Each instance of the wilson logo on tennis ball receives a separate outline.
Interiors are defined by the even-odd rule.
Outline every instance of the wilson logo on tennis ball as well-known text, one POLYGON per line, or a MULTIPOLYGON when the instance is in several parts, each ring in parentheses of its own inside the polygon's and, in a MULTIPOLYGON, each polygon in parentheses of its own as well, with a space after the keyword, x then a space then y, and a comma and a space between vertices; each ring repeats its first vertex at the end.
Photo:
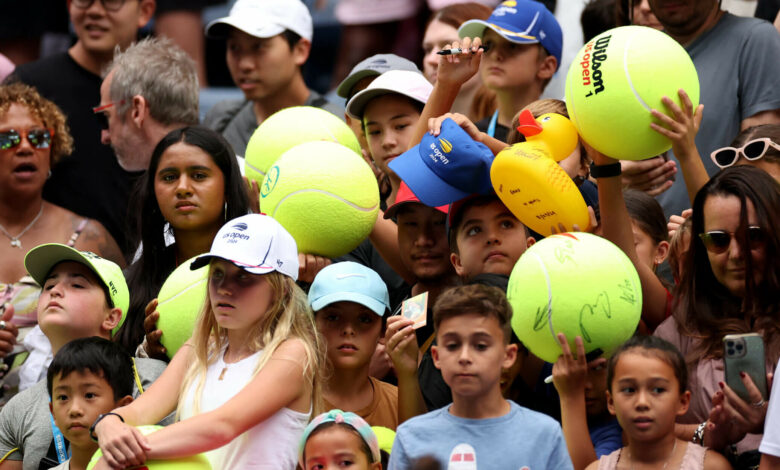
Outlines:
POLYGON ((582 82, 584 86, 593 85, 594 89, 585 95, 587 97, 600 93, 605 89, 602 78, 602 74, 600 70, 601 65, 607 58, 606 50, 609 44, 611 35, 607 35, 595 41, 595 48, 593 42, 587 44, 580 64, 582 67, 582 82))

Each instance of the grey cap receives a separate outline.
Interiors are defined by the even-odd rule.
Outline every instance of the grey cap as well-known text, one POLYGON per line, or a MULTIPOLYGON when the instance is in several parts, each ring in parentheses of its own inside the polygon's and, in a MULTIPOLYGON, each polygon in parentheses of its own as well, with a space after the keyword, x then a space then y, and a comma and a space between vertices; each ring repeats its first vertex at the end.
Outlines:
POLYGON ((376 54, 360 62, 351 70, 349 74, 339 85, 336 91, 339 96, 347 98, 350 92, 357 82, 366 77, 377 76, 391 70, 402 70, 422 73, 412 61, 393 54, 376 54))

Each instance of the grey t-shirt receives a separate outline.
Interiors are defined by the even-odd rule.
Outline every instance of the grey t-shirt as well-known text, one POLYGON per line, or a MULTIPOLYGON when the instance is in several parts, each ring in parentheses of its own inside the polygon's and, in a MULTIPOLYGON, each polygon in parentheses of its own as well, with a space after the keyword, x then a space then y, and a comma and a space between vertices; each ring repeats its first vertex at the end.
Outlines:
MULTIPOLYGON (((704 104, 703 119, 696 140, 697 147, 708 173, 713 176, 720 169, 710 160, 710 152, 730 144, 739 133, 741 121, 761 112, 780 108, 780 36, 772 24, 760 19, 739 17, 726 12, 715 26, 703 34, 686 47, 695 65, 700 81, 700 103, 704 104)), ((677 214, 690 206, 683 178, 679 172, 674 185, 658 197, 666 215, 677 214)))
MULTIPOLYGON (((252 134, 258 126, 257 119, 254 113, 253 102, 246 100, 227 100, 215 104, 206 115, 202 124, 220 133, 231 145, 236 155, 244 157, 247 144, 252 134)), ((344 109, 328 101, 317 92, 310 90, 310 95, 303 105, 321 108, 343 119, 344 109)), ((307 124, 301 123, 302 127, 307 124)))
MULTIPOLYGON (((23 460, 23 470, 37 470, 41 459, 46 455, 52 440, 52 435, 48 393, 46 380, 42 380, 30 388, 14 396, 0 411, 0 456, 4 455, 14 449, 19 448, 8 456, 8 460, 23 460)), ((139 376, 144 389, 148 388, 155 379, 161 375, 166 366, 164 362, 153 359, 135 358, 139 376)), ((172 420, 170 415, 161 424, 170 424, 172 420)), ((140 394, 134 384, 133 396, 136 397, 140 394)))

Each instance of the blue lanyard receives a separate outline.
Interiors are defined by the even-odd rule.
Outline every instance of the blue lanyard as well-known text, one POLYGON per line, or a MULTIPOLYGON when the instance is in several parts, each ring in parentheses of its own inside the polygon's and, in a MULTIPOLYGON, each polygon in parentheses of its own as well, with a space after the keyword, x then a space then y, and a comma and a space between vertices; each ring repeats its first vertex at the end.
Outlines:
POLYGON ((70 458, 70 450, 66 448, 65 438, 54 422, 53 416, 49 414, 50 420, 52 433, 59 463, 63 463, 70 458))
POLYGON ((492 116, 487 131, 488 136, 493 137, 495 137, 495 132, 497 123, 498 115, 498 110, 496 110, 492 116))

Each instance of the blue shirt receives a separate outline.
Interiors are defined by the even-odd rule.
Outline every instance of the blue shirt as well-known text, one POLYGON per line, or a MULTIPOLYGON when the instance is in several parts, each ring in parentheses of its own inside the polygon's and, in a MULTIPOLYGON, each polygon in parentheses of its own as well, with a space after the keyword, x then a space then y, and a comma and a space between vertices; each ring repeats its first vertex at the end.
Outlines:
POLYGON ((411 468, 415 460, 427 456, 435 458, 444 470, 474 470, 479 469, 502 470, 514 470, 573 469, 560 425, 550 417, 522 407, 509 400, 511 408, 507 415, 486 419, 469 419, 453 416, 447 407, 410 419, 399 426, 389 462, 389 470, 405 470, 411 468))
POLYGON ((616 419, 612 419, 604 423, 594 426, 589 426, 589 432, 597 458, 600 458, 604 455, 608 455, 614 451, 623 447, 622 438, 622 429, 616 419))

